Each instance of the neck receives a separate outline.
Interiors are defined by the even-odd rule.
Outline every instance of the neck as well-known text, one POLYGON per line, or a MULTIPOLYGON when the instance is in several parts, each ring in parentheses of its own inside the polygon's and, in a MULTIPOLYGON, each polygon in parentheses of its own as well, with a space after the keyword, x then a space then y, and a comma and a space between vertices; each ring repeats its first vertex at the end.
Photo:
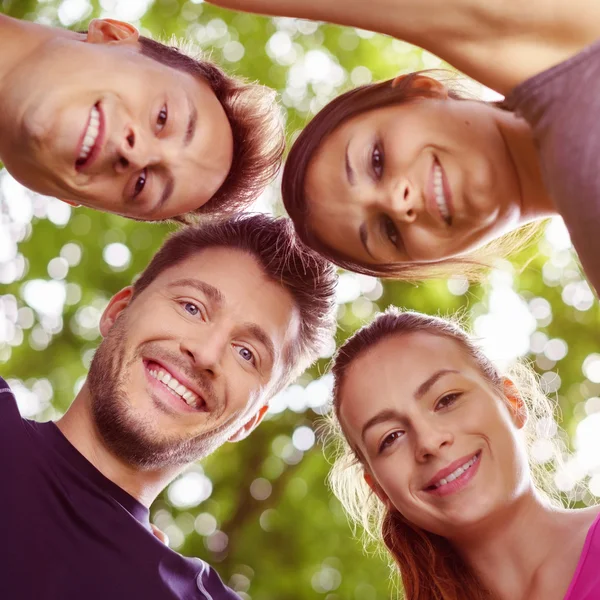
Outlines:
POLYGON ((500 600, 512 600, 530 597, 537 575, 550 555, 564 542, 569 522, 567 511, 553 507, 545 503, 531 488, 527 493, 509 506, 503 512, 484 524, 479 523, 473 530, 452 539, 455 546, 478 575, 485 588, 491 592, 493 598, 500 600))
POLYGON ((524 120, 507 111, 494 108, 496 122, 504 141, 518 179, 520 190, 520 204, 519 225, 540 219, 556 215, 557 211, 543 183, 539 156, 535 145, 531 128, 524 120))
POLYGON ((145 506, 149 507, 158 495, 174 477, 181 473, 181 468, 143 471, 122 461, 108 449, 94 423, 91 406, 91 400, 85 384, 67 412, 56 424, 68 441, 95 467, 105 476, 145 506))

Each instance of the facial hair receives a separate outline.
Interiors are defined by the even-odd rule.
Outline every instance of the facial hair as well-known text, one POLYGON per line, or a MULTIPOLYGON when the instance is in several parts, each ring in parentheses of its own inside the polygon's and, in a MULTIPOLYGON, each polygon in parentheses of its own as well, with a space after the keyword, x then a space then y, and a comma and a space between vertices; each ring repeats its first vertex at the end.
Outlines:
MULTIPOLYGON (((96 351, 88 373, 87 384, 90 392, 92 413, 95 425, 106 447, 121 461, 135 468, 146 471, 183 466, 206 456, 222 445, 240 425, 236 423, 225 423, 192 437, 163 437, 150 420, 136 413, 127 398, 126 385, 132 367, 141 360, 141 348, 127 359, 127 319, 125 311, 119 317, 96 351)), ((206 397, 211 398, 210 406, 219 407, 214 391, 209 381, 202 381, 202 387, 206 397)), ((176 363, 180 359, 168 355, 176 363)), ((148 344, 145 348, 149 346, 157 347, 157 344, 148 344)), ((219 413, 212 417, 218 421, 219 413)), ((197 373, 193 380, 199 379, 197 373)), ((148 402, 153 400, 148 395, 148 402)))

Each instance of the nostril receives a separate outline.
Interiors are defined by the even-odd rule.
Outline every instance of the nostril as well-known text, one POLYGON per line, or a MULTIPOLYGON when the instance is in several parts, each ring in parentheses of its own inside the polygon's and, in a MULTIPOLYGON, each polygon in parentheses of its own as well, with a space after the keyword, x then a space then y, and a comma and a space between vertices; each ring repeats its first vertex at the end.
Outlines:
POLYGON ((119 160, 119 165, 123 168, 127 168, 129 165, 129 161, 124 157, 120 157, 119 160))
POLYGON ((408 217, 412 217, 414 214, 414 213, 413 209, 409 209, 406 214, 407 214, 408 217))
POLYGON ((132 148, 134 147, 135 139, 134 134, 132 133, 130 133, 127 137, 126 139, 129 146, 132 148))
POLYGON ((408 186, 407 186, 404 191, 403 198, 405 200, 407 200, 409 195, 409 190, 408 186))

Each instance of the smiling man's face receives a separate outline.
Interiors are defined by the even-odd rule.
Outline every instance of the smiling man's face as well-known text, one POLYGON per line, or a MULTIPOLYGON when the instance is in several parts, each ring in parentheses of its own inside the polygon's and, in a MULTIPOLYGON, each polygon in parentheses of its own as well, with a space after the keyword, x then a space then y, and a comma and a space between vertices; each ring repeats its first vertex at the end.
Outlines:
POLYGON ((98 20, 91 23, 86 42, 59 32, 13 70, 3 84, 3 93, 0 99, 1 155, 8 171, 25 186, 40 193, 101 210, 145 220, 157 220, 187 213, 204 205, 223 183, 231 167, 233 147, 232 131, 224 109, 207 83, 189 74, 164 65, 142 54, 136 30, 125 23, 98 20))
POLYGON ((226 441, 248 434, 258 423, 266 410, 266 402, 283 373, 285 350, 297 339, 299 319, 297 308, 289 292, 276 282, 268 278, 254 257, 241 251, 227 248, 208 248, 164 271, 131 301, 131 289, 127 288, 115 296, 102 316, 101 331, 105 337, 93 360, 87 383, 96 425, 107 446, 121 459, 137 467, 150 469, 186 464, 210 453, 226 441))

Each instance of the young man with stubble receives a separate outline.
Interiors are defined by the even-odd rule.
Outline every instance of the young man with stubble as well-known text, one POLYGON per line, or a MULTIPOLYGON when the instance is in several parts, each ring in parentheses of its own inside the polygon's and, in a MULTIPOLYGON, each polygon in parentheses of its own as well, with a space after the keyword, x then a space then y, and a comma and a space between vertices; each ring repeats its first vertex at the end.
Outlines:
POLYGON ((101 342, 92 361, 87 380, 64 416, 56 422, 38 423, 21 418, 9 386, 0 378, 0 470, 3 490, 0 499, 4 553, 0 565, 0 598, 23 600, 42 598, 49 600, 226 599, 238 598, 205 562, 177 555, 152 534, 148 507, 169 482, 193 462, 205 457, 227 441, 239 441, 251 433, 267 412, 269 400, 316 359, 334 329, 336 273, 330 264, 297 243, 288 220, 256 215, 213 224, 184 228, 168 239, 133 285, 118 292, 110 301, 100 321, 101 342))
POLYGON ((84 33, 19 20, 0 14, 0 160, 13 177, 35 192, 80 205, 137 219, 155 221, 173 218, 190 223, 203 214, 229 215, 249 206, 279 169, 284 143, 282 121, 274 90, 230 76, 211 61, 194 57, 188 50, 143 37, 131 24, 109 19, 93 19, 84 33))

